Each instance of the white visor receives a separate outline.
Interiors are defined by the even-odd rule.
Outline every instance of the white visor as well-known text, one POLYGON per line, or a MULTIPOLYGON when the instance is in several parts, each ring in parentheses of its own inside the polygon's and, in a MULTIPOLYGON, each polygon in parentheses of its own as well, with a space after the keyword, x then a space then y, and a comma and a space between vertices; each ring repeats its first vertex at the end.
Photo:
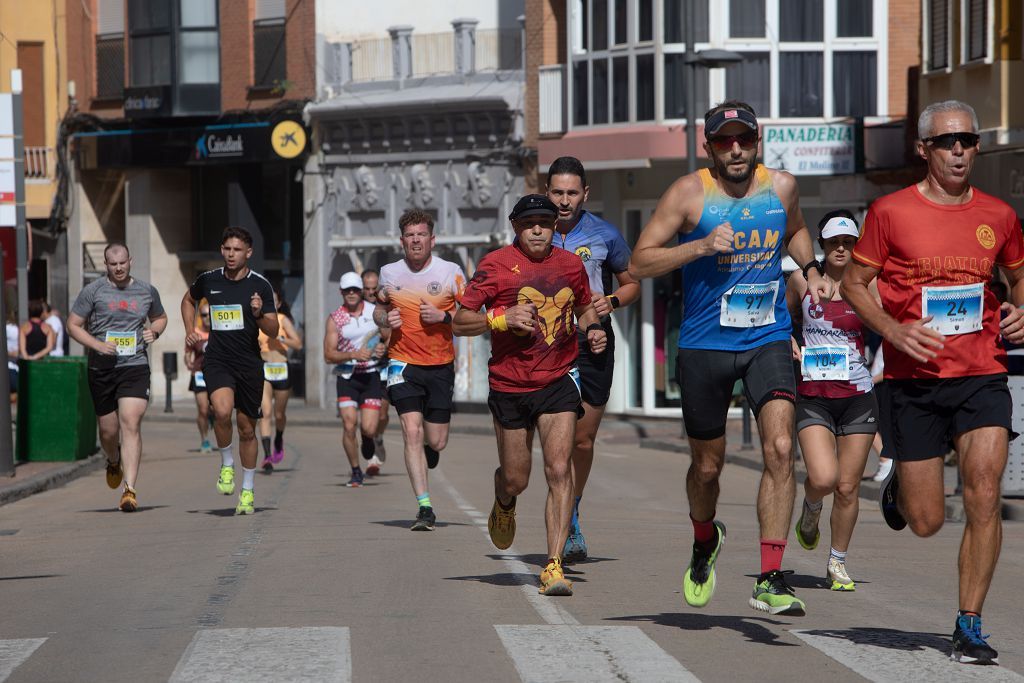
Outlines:
POLYGON ((820 235, 821 239, 827 239, 842 235, 848 235, 859 239, 859 230, 855 221, 849 218, 841 216, 834 216, 828 220, 821 230, 820 235))

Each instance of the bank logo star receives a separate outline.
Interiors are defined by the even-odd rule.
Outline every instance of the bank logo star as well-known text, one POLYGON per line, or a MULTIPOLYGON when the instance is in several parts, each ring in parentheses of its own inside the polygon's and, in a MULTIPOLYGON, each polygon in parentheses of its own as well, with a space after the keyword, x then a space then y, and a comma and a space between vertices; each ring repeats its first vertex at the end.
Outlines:
POLYGON ((279 144, 281 148, 285 148, 291 145, 298 145, 295 135, 295 131, 289 131, 281 135, 279 144))

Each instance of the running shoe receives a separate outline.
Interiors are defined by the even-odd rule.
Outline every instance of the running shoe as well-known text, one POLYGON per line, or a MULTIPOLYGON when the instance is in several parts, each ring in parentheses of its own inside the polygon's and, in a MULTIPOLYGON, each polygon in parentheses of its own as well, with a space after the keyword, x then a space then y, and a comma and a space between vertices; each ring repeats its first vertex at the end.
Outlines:
POLYGON ((347 487, 356 488, 363 486, 364 480, 364 473, 360 470, 354 470, 349 481, 348 481, 346 485, 347 487))
POLYGON ((821 513, 822 507, 812 511, 807 507, 806 502, 801 507, 802 509, 800 517, 795 528, 796 536, 799 543, 805 550, 814 550, 817 546, 820 539, 820 532, 818 526, 819 518, 821 513))
POLYGON ((855 582, 849 576, 846 570, 845 562, 834 557, 830 557, 827 566, 827 577, 830 581, 830 587, 832 591, 853 592, 856 588, 855 582))
POLYGON ((235 489, 234 474, 234 468, 231 466, 222 466, 220 469, 217 485, 217 490, 224 495, 232 495, 235 489))
POLYGON ((212 448, 208 440, 203 440, 200 449, 200 453, 207 454, 212 452, 212 448))
POLYGON ((120 457, 116 463, 112 463, 108 460, 106 464, 106 481, 109 488, 114 489, 118 488, 121 484, 123 480, 123 472, 120 457))
POLYGON ((121 511, 126 512, 134 512, 138 507, 135 491, 126 485, 124 489, 118 506, 121 511))
POLYGON ((375 454, 379 459, 382 464, 386 461, 386 450, 384 442, 382 436, 376 436, 374 439, 375 450, 375 454))
POLYGON ((974 615, 958 615, 952 639, 953 646, 950 659, 965 664, 990 665, 998 665, 998 653, 986 641, 989 635, 981 633, 981 617, 974 615))
POLYGON ((513 542, 516 531, 516 522, 515 518, 516 498, 513 497, 509 508, 505 509, 496 498, 492 506, 492 510, 488 519, 488 531, 492 542, 496 548, 504 550, 510 547, 513 542))
POLYGON ((431 447, 429 444, 424 444, 424 451, 426 458, 428 469, 432 469, 436 468, 439 462, 440 452, 431 447))
POLYGON ((572 582, 565 578, 560 558, 555 557, 550 559, 544 570, 540 573, 540 582, 539 593, 548 596, 572 596, 572 582))
POLYGON ((722 522, 715 521, 716 538, 713 542, 708 544, 694 543, 690 564, 684 575, 683 590, 685 601, 691 606, 701 608, 707 605, 714 593, 716 585, 715 563, 724 543, 726 535, 726 527, 722 522))
POLYGON ((875 482, 883 482, 893 467, 893 460, 890 458, 879 462, 878 469, 871 478, 875 482))
POLYGON ((882 515, 888 526, 894 530, 899 531, 907 527, 907 523, 897 506, 899 485, 896 467, 892 467, 882 484, 879 491, 879 503, 882 515))
POLYGON ((588 556, 588 547, 577 520, 577 523, 570 525, 569 534, 563 548, 563 563, 567 565, 574 563, 585 561, 588 556))
POLYGON ((753 609, 775 615, 779 614, 797 616, 805 615, 805 604, 799 599, 795 597, 794 589, 787 584, 785 575, 794 573, 790 570, 785 571, 775 570, 759 576, 749 603, 753 609))
POLYGON ((375 454, 370 458, 365 475, 369 477, 376 476, 379 474, 382 463, 375 454))
POLYGON ((414 531, 433 531, 435 527, 436 519, 435 515, 431 507, 425 506, 420 506, 416 519, 410 528, 414 531))
POLYGON ((283 460, 285 453, 284 449, 282 444, 279 448, 275 446, 271 453, 269 460, 274 464, 279 464, 283 460))
POLYGON ((262 468, 265 474, 270 474, 273 472, 274 468, 271 459, 267 456, 262 463, 262 468))
POLYGON ((254 492, 251 490, 243 488, 240 493, 238 503, 235 510, 235 515, 249 515, 254 513, 254 492))

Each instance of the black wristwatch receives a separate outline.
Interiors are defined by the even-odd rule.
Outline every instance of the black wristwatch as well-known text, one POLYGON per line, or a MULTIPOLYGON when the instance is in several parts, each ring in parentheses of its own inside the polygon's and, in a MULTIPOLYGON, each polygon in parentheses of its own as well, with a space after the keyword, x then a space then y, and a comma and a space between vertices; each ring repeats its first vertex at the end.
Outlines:
POLYGON ((598 330, 605 331, 602 325, 598 323, 592 323, 587 327, 585 331, 589 333, 590 331, 594 330, 598 330))
POLYGON ((613 310, 617 309, 621 306, 619 298, 613 294, 606 296, 613 310))
POLYGON ((824 276, 824 270, 820 262, 816 258, 803 266, 802 273, 806 281, 810 269, 815 269, 818 271, 819 275, 824 276))

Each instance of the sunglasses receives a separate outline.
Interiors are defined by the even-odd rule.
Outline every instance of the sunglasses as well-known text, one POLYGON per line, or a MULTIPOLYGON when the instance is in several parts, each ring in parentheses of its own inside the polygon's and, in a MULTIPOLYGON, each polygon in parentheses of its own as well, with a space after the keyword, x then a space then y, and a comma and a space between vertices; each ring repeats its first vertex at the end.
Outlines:
POLYGON ((756 146, 758 141, 758 134, 753 131, 737 135, 731 135, 715 136, 707 139, 716 150, 723 151, 731 150, 734 143, 738 143, 741 149, 750 149, 756 146))
POLYGON ((354 287, 350 288, 346 288, 342 290, 343 295, 344 294, 357 293, 361 293, 362 289, 357 287, 354 287))
POLYGON ((933 146, 940 149, 947 150, 953 149, 956 143, 960 143, 961 147, 965 149, 974 147, 978 145, 980 140, 980 135, 976 133, 966 132, 954 132, 934 136, 923 139, 923 142, 929 143, 933 146))

